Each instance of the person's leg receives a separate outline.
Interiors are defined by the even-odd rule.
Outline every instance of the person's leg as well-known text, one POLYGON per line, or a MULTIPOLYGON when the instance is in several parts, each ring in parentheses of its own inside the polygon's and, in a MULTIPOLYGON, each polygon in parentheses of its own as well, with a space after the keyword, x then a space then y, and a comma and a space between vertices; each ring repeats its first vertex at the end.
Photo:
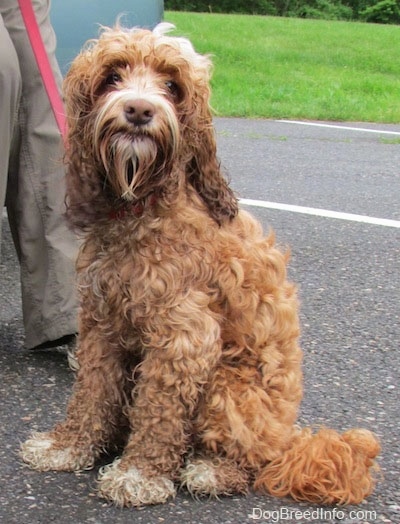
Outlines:
MULTIPOLYGON (((77 249, 77 241, 65 222, 64 210, 65 185, 62 158, 63 154, 60 135, 35 60, 18 6, 17 0, 2 0, 2 16, 18 55, 22 79, 22 94, 19 112, 20 144, 18 157, 14 156, 10 168, 7 201, 10 224, 20 261, 24 324, 26 335, 26 347, 33 348, 77 332, 77 311, 74 280, 74 265, 77 249)), ((43 40, 57 79, 61 84, 61 77, 55 57, 55 36, 49 20, 49 0, 32 0, 43 40)))
POLYGON ((0 248, 1 246, 1 223, 6 193, 10 151, 16 126, 17 110, 21 92, 21 80, 17 55, 0 13, 0 47, 1 51, 0 56, 0 134, 1 138, 0 143, 0 248))

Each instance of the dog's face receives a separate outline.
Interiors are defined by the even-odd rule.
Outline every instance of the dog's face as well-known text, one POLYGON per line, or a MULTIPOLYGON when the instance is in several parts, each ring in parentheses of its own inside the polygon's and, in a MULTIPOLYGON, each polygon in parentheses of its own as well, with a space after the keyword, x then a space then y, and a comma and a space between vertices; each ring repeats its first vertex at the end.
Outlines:
POLYGON ((182 160, 185 153, 184 145, 193 140, 189 135, 191 130, 207 123, 209 90, 208 86, 210 63, 207 57, 197 54, 187 39, 166 36, 165 31, 171 27, 167 24, 160 24, 154 31, 138 30, 106 29, 97 41, 92 41, 89 48, 81 53, 74 62, 65 80, 70 136, 78 132, 81 146, 105 175, 116 196, 130 200, 139 198, 160 182, 162 177, 171 172, 173 164, 182 160))
MULTIPOLYGON (((98 40, 90 41, 71 66, 64 83, 68 123, 68 196, 70 207, 81 215, 90 213, 94 218, 93 204, 100 206, 109 199, 138 200, 157 190, 164 193, 178 184, 176 178, 184 174, 186 181, 192 185, 209 208, 210 213, 219 223, 223 218, 235 216, 237 209, 237 202, 220 173, 209 105, 209 84, 211 65, 209 57, 197 54, 188 39, 169 36, 165 33, 173 27, 169 24, 160 24, 152 31, 137 29, 105 28, 98 40)), ((80 219, 71 218, 74 210, 68 214, 73 222, 81 228, 80 219)))
POLYGON ((97 91, 93 125, 93 142, 94 154, 104 167, 107 178, 115 193, 125 199, 136 199, 141 197, 141 190, 149 191, 152 185, 156 185, 165 174, 171 171, 173 161, 177 158, 181 136, 176 110, 181 96, 180 90, 175 81, 173 72, 164 71, 160 68, 147 68, 130 60, 126 63, 112 65, 97 91))

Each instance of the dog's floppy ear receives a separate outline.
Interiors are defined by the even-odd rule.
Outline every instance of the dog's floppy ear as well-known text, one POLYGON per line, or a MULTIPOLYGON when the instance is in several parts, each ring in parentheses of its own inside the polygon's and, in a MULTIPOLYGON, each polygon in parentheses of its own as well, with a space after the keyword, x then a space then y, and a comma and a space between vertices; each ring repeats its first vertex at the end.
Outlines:
POLYGON ((71 66, 64 80, 63 88, 67 118, 68 134, 65 154, 66 170, 66 204, 67 208, 66 215, 72 228, 79 230, 84 230, 92 225, 103 214, 106 207, 105 193, 92 154, 92 136, 88 122, 90 115, 93 95, 91 91, 93 83, 89 78, 90 70, 90 52, 81 52, 71 66))
POLYGON ((211 75, 212 63, 208 56, 199 54, 195 51, 190 41, 184 38, 174 38, 175 42, 179 47, 183 56, 186 60, 187 66, 181 70, 182 81, 185 85, 186 97, 182 111, 184 123, 184 139, 187 156, 186 167, 187 179, 205 203, 211 216, 220 224, 224 221, 234 218, 238 212, 238 202, 221 171, 220 164, 217 158, 215 135, 213 126, 211 109, 209 104, 210 94, 209 84, 211 75))
POLYGON ((204 129, 198 131, 197 147, 193 152, 193 156, 187 166, 187 171, 188 181, 194 188, 205 203, 212 217, 220 224, 226 219, 230 220, 236 216, 238 212, 238 204, 237 199, 222 173, 220 163, 216 154, 216 146, 214 132, 210 118, 209 122, 205 125, 204 129))
POLYGON ((187 165, 187 174, 189 183, 193 186, 207 206, 210 214, 219 224, 226 220, 234 219, 238 212, 238 201, 223 174, 217 154, 216 138, 212 120, 212 115, 209 103, 210 94, 209 83, 209 74, 205 76, 206 82, 201 88, 195 90, 192 101, 194 109, 193 117, 194 121, 190 124, 190 128, 195 136, 191 139, 192 156, 187 165))

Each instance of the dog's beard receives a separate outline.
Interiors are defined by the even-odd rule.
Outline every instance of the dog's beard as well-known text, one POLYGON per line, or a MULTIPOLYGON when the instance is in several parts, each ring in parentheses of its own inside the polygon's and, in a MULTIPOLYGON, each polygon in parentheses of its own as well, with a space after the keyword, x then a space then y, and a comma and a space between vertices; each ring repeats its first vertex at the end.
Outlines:
POLYGON ((120 124, 118 116, 113 118, 113 113, 120 114, 118 110, 122 97, 115 97, 98 113, 94 128, 94 143, 95 155, 101 163, 104 169, 106 179, 116 197, 131 201, 142 198, 163 184, 163 180, 170 172, 177 154, 179 135, 178 124, 173 111, 169 104, 164 103, 160 112, 163 116, 158 118, 158 124, 136 128, 124 122, 120 124))
POLYGON ((146 136, 139 136, 134 138, 128 135, 121 135, 117 134, 112 136, 108 142, 103 140, 100 147, 100 153, 102 162, 106 172, 106 177, 114 192, 118 196, 127 200, 132 200, 140 198, 146 187, 146 192, 150 192, 152 188, 157 182, 165 168, 163 162, 159 160, 158 155, 157 145, 154 140, 146 136))

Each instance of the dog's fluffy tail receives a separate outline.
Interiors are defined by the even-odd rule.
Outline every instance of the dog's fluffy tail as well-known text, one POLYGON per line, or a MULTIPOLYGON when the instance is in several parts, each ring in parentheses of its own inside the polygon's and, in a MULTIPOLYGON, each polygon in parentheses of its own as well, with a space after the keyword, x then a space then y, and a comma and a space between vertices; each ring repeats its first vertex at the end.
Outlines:
POLYGON ((291 446, 282 455, 275 459, 262 469, 256 479, 254 485, 255 489, 268 492, 276 496, 291 496, 296 500, 305 500, 316 503, 331 504, 349 504, 361 502, 366 496, 370 494, 374 486, 374 473, 378 468, 374 460, 380 450, 379 442, 369 430, 354 429, 341 434, 329 429, 322 429, 314 435, 309 427, 301 430, 294 436, 291 446))

